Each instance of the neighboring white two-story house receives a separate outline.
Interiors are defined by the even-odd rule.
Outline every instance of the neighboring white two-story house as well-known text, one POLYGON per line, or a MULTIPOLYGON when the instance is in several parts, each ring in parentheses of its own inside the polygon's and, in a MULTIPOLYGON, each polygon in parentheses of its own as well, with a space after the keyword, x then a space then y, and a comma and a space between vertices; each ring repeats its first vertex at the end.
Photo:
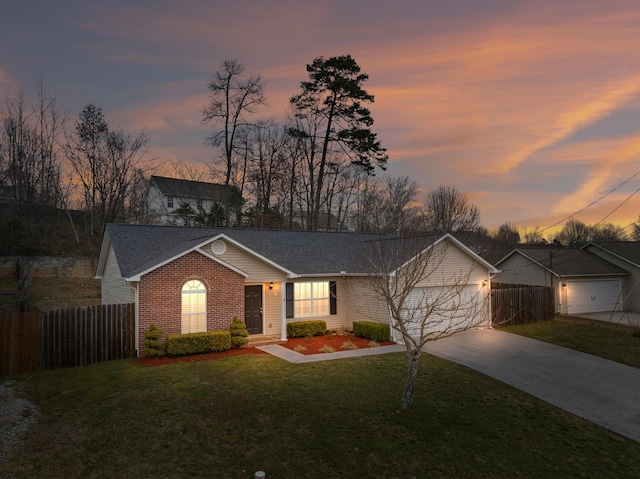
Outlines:
POLYGON ((147 206, 151 223, 156 224, 219 226, 237 225, 242 205, 242 198, 238 189, 231 185, 226 185, 157 176, 152 176, 147 193, 147 206))

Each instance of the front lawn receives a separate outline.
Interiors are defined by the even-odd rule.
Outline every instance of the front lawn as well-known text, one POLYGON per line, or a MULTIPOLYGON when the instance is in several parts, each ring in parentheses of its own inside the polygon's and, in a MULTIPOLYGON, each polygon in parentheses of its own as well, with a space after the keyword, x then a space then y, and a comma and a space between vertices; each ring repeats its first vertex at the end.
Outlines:
POLYGON ((625 328, 615 324, 592 320, 583 320, 578 318, 562 317, 557 317, 556 320, 499 328, 504 331, 551 343, 626 364, 633 367, 640 368, 640 337, 632 336, 630 328, 625 328))
POLYGON ((290 364, 267 355, 239 356, 212 361, 145 367, 123 360, 70 369, 56 370, 15 378, 19 392, 40 408, 40 416, 22 444, 0 468, 0 477, 29 478, 252 478, 255 471, 264 470, 269 478, 441 478, 640 477, 640 444, 616 435, 471 370, 425 354, 421 361, 413 411, 398 411, 406 367, 403 353, 306 364, 290 364))

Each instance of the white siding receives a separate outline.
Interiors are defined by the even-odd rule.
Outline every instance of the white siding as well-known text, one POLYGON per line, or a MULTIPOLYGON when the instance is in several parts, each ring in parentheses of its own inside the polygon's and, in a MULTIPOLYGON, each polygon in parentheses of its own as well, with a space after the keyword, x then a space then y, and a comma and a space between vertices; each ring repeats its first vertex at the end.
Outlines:
POLYGON ((264 334, 270 336, 280 337, 282 330, 282 310, 283 306, 282 299, 282 293, 284 289, 281 282, 274 282, 273 289, 269 289, 269 284, 265 284, 263 295, 264 308, 263 329, 264 334))
POLYGON ((379 296, 373 293, 364 283, 369 280, 365 278, 358 278, 344 283, 345 294, 342 296, 338 295, 338 307, 344 304, 343 308, 347 310, 347 326, 351 329, 354 321, 371 321, 389 324, 389 308, 385 301, 379 296))
POLYGON ((410 336, 422 336, 431 334, 436 337, 449 335, 456 332, 480 327, 488 325, 488 297, 482 286, 474 285, 469 285, 458 287, 425 287, 415 288, 409 296, 403 315, 410 336))
POLYGON ((113 248, 111 247, 108 254, 102 279, 102 304, 114 304, 131 303, 135 302, 135 291, 121 276, 113 248))
MULTIPOLYGON (((223 254, 217 255, 217 257, 250 275, 245 280, 246 283, 267 283, 285 280, 286 276, 283 272, 267 263, 251 255, 230 243, 225 240, 226 250, 223 254)), ((212 255, 210 244, 203 247, 206 252, 212 255)))
MULTIPOLYGON (((461 280, 471 284, 479 284, 488 279, 488 272, 486 266, 478 262, 451 242, 445 240, 433 247, 425 259, 435 266, 427 266, 428 277, 417 285, 418 287, 435 286, 457 283, 461 280)), ((411 264, 406 267, 411 268, 411 264)))
POLYGON ((555 286, 552 274, 536 263, 518 253, 515 253, 507 259, 499 264, 498 268, 502 271, 494 277, 493 281, 497 283, 520 284, 536 286, 555 286))

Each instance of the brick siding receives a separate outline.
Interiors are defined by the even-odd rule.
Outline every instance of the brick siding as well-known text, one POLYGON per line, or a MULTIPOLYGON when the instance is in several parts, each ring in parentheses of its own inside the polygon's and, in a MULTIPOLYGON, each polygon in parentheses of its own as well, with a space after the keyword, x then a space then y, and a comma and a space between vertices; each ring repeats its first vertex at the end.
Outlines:
POLYGON ((181 292, 183 284, 192 279, 201 281, 206 286, 207 296, 207 331, 228 329, 234 315, 244 319, 244 277, 233 271, 197 252, 192 252, 143 276, 139 284, 139 355, 144 356, 143 343, 144 335, 151 323, 155 323, 165 334, 181 334, 181 292))

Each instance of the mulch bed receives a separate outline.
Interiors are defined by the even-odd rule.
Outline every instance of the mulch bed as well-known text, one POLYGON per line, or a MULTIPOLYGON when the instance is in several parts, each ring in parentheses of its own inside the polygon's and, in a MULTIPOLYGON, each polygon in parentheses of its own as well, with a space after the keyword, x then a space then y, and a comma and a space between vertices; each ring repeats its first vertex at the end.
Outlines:
MULTIPOLYGON (((326 335, 317 336, 310 338, 289 338, 287 342, 281 346, 295 351, 298 346, 298 352, 305 355, 314 354, 319 354, 325 352, 320 350, 325 346, 333 348, 337 352, 352 349, 363 349, 372 347, 370 344, 370 340, 361 338, 351 335, 343 335, 335 334, 330 336, 326 335), (355 344, 356 348, 350 348, 345 343, 355 344), (303 351, 301 348, 305 348, 303 351)), ((378 343, 380 345, 391 345, 396 343, 389 341, 378 343)))
POLYGON ((235 356, 251 354, 256 355, 269 354, 253 347, 245 347, 247 348, 232 349, 222 352, 211 353, 188 356, 174 357, 165 356, 160 358, 144 357, 138 358, 134 360, 135 363, 144 366, 156 366, 179 363, 180 362, 194 362, 215 360, 235 356))
MULTIPOLYGON (((286 343, 280 345, 284 347, 295 351, 298 346, 298 352, 305 355, 323 353, 322 348, 326 346, 333 348, 336 351, 342 351, 350 349, 345 347, 345 343, 352 343, 359 349, 363 349, 372 347, 369 340, 356 337, 352 335, 341 335, 335 334, 330 336, 326 335, 318 336, 310 338, 289 338, 286 343), (305 347, 304 351, 299 347, 305 347)), ((142 366, 156 366, 186 362, 210 361, 240 355, 252 355, 269 354, 254 347, 244 347, 237 349, 233 349, 223 352, 196 355, 179 357, 170 357, 166 356, 161 358, 143 357, 134 360, 135 363, 142 366)), ((380 346, 385 345, 391 345, 396 343, 388 341, 379 343, 380 346)))

